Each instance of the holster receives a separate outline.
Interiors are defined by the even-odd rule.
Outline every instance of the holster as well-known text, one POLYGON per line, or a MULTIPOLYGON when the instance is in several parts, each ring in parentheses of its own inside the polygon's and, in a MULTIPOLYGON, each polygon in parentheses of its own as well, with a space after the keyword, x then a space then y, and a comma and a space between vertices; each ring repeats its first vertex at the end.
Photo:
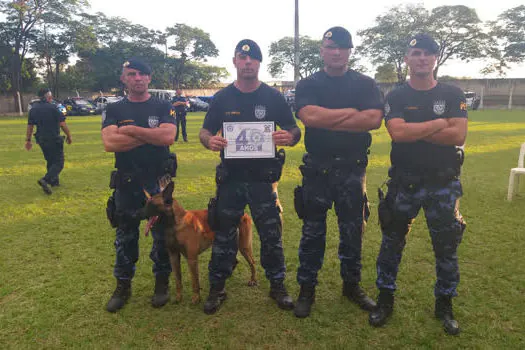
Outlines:
POLYGON ((108 220, 113 228, 116 228, 118 225, 118 218, 116 213, 115 192, 113 192, 111 196, 107 199, 106 213, 108 220))
POLYGON ((219 220, 218 201, 218 195, 215 197, 210 198, 208 205, 208 224, 213 231, 217 231, 219 228, 219 224, 220 224, 219 220))
MULTIPOLYGON (((392 208, 391 204, 387 197, 384 193, 381 188, 378 188, 378 197, 379 201, 378 208, 378 215, 379 223, 382 229, 386 229, 388 227, 393 223, 394 219, 394 212, 392 208)), ((395 185, 390 184, 389 191, 389 198, 395 198, 396 194, 391 191, 395 191, 395 185)))
POLYGON ((178 165, 177 160, 176 154, 174 153, 169 153, 169 156, 163 164, 163 173, 168 174, 172 177, 176 177, 176 173, 178 165))
POLYGON ((297 214, 300 219, 304 219, 305 217, 305 209, 304 202, 303 187, 301 186, 297 186, 294 190, 294 207, 297 214))

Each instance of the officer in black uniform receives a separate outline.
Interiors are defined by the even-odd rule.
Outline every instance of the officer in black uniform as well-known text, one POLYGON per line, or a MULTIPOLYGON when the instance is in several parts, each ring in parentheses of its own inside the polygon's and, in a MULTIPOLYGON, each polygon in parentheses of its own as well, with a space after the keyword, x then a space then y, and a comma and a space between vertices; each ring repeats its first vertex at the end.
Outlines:
POLYGON ((42 151, 47 164, 47 172, 44 177, 38 180, 38 183, 46 194, 52 194, 52 190, 50 186, 59 186, 59 175, 64 166, 64 154, 63 150, 64 138, 60 136, 60 127, 66 135, 66 143, 71 144, 72 140, 70 132, 64 117, 57 108, 58 107, 50 102, 54 99, 49 89, 45 88, 38 91, 40 101, 33 104, 28 116, 28 121, 25 147, 28 151, 32 149, 32 145, 31 138, 34 126, 38 127, 35 136, 36 140, 42 151))
POLYGON ((265 138, 273 138, 274 145, 293 146, 299 141, 301 133, 284 99, 278 91, 259 81, 258 73, 262 56, 259 46, 253 40, 245 39, 239 42, 235 48, 233 62, 237 70, 237 80, 216 94, 207 113, 199 136, 203 145, 213 151, 221 151, 221 161, 216 174, 218 199, 216 207, 209 210, 211 217, 216 217, 218 222, 209 222, 216 230, 209 270, 210 294, 204 306, 204 313, 214 314, 226 297, 225 282, 232 272, 238 248, 237 237, 237 227, 246 205, 250 206, 252 216, 261 240, 261 263, 271 284, 270 295, 282 309, 291 310, 294 304, 283 283, 286 271, 282 244, 282 228, 275 194, 272 189, 272 183, 279 180, 284 162, 284 155, 273 158, 230 159, 225 157, 225 146, 236 151, 237 156, 246 150, 262 148, 260 141, 265 138), (216 134, 223 131, 223 122, 271 122, 282 130, 272 132, 270 127, 267 133, 247 127, 239 133, 236 143, 229 145, 226 139, 216 134))
MULTIPOLYGON (((159 193, 159 179, 175 175, 175 158, 169 151, 169 146, 173 144, 176 128, 171 105, 168 101, 162 101, 149 95, 148 86, 151 80, 151 68, 144 62, 134 57, 124 63, 121 78, 128 91, 127 97, 116 103, 109 104, 103 114, 102 137, 106 152, 115 152, 115 166, 117 170, 113 172, 110 187, 114 189, 114 194, 108 201, 108 216, 113 227, 116 227, 116 258, 114 274, 117 280, 117 286, 106 307, 109 312, 115 312, 124 306, 131 295, 131 280, 134 275, 138 254, 139 225, 141 219, 140 210, 145 204, 144 189, 152 194, 159 193)), ((169 277, 171 269, 163 232, 154 226, 153 233, 153 244, 150 256, 154 263, 153 270, 156 277, 154 294, 151 301, 154 307, 162 307, 169 299, 169 277)))
POLYGON ((175 141, 178 141, 179 135, 179 130, 181 131, 184 142, 188 141, 187 137, 186 124, 186 109, 187 99, 182 95, 182 91, 180 89, 176 89, 176 94, 171 101, 176 113, 177 129, 175 139, 175 141))
POLYGON ((392 313, 398 268, 411 224, 421 208, 424 210, 435 254, 437 279, 434 290, 436 299, 435 314, 443 323, 445 331, 449 334, 458 334, 460 330, 452 312, 452 297, 456 296, 459 277, 457 250, 465 228, 465 223, 459 211, 459 198, 463 195, 459 178, 464 152, 458 147, 464 144, 467 128, 467 108, 464 93, 457 87, 437 82, 432 74, 440 47, 429 35, 419 34, 410 39, 405 59, 410 71, 410 80, 387 95, 385 107, 386 125, 392 139, 391 161, 392 165, 389 171, 388 192, 385 199, 380 190, 379 216, 383 235, 381 248, 377 261, 377 279, 376 284, 379 289, 378 308, 370 314, 370 325, 383 326, 392 313))
POLYGON ((371 138, 369 130, 380 128, 383 114, 381 94, 375 82, 368 77, 348 68, 348 59, 353 46, 350 33, 342 27, 332 27, 324 33, 320 52, 324 62, 324 69, 298 82, 296 89, 297 115, 306 126, 305 143, 307 154, 303 157, 304 165, 299 166, 303 177, 302 185, 295 189, 295 204, 298 215, 303 221, 302 236, 299 249, 300 266, 297 273, 297 279, 301 288, 294 312, 297 317, 307 317, 315 300, 315 287, 317 283, 317 275, 322 266, 324 257, 326 237, 326 212, 334 205, 338 219, 340 244, 339 243, 340 274, 343 281, 343 295, 365 310, 370 310, 376 305, 364 292, 359 285, 361 278, 361 252, 363 229, 369 214, 365 186, 365 175, 371 138))

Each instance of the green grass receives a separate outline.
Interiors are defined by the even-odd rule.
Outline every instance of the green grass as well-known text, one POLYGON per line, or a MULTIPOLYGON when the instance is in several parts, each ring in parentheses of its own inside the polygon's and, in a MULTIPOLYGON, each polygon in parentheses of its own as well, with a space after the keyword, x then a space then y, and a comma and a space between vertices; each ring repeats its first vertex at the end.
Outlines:
MULTIPOLYGON (((201 348, 237 349, 254 348, 276 349, 297 348, 428 348, 523 349, 525 345, 525 266, 523 258, 525 250, 525 189, 510 203, 505 200, 510 167, 516 167, 520 143, 525 142, 525 112, 487 111, 471 113, 463 177, 464 193, 461 210, 468 224, 459 252, 461 279, 455 312, 463 331, 459 337, 446 336, 433 315, 434 260, 428 232, 421 214, 409 236, 399 275, 395 313, 386 328, 374 329, 368 325, 368 315, 342 297, 337 255, 338 237, 334 213, 330 213, 325 263, 320 273, 316 304, 310 318, 299 320, 292 313, 279 310, 268 297, 269 286, 259 265, 260 286, 253 288, 246 286, 249 276, 247 265, 243 260, 227 284, 229 299, 215 316, 206 316, 201 305, 191 305, 191 288, 187 265, 183 264, 184 300, 179 304, 171 303, 160 309, 153 309, 149 303, 153 285, 149 252, 152 237, 141 237, 139 258, 131 302, 118 314, 110 314, 103 309, 113 289, 114 234, 105 217, 105 203, 109 193, 108 184, 114 156, 104 153, 100 138, 100 117, 69 117, 74 144, 65 147, 66 164, 61 177, 61 187, 51 196, 44 195, 36 183, 46 168, 39 147, 30 152, 24 151, 25 119, 5 118, 0 120, 0 203, 3 215, 0 225, 0 343, 3 349, 44 348, 165 348, 178 349, 201 348)), ((204 208, 214 191, 213 172, 219 156, 203 148, 196 138, 203 119, 202 113, 188 116, 189 144, 180 142, 171 147, 178 153, 179 169, 176 184, 176 197, 186 208, 204 208)), ((384 181, 389 163, 389 137, 384 128, 375 131, 368 173, 368 185, 372 211, 363 244, 363 288, 375 297, 375 263, 381 240, 377 219, 376 188, 384 181)), ((302 144, 287 150, 287 161, 279 192, 284 208, 284 245, 288 272, 287 287, 295 298, 299 292, 295 277, 298 265, 297 251, 302 227, 293 210, 292 189, 301 182, 298 167, 304 148, 302 144)), ((207 264, 211 254, 208 250, 200 258, 202 296, 208 295, 207 264)), ((254 250, 259 261, 259 242, 256 238, 254 250)))

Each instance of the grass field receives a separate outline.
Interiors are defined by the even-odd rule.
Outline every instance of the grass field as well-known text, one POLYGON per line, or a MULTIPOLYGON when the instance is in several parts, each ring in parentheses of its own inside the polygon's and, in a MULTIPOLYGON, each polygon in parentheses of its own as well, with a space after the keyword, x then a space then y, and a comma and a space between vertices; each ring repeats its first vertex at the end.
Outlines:
MULTIPOLYGON (((310 318, 299 320, 290 312, 280 311, 268 297, 269 286, 259 265, 260 285, 254 288, 247 287, 249 271, 243 259, 227 284, 229 298, 216 315, 207 317, 202 311, 202 305, 191 305, 191 288, 187 265, 183 263, 184 299, 180 304, 170 303, 160 310, 149 305, 153 285, 149 252, 152 237, 141 237, 140 256, 130 303, 118 314, 110 314, 103 309, 113 290, 114 234, 105 217, 105 203, 109 194, 109 174, 113 167, 113 155, 104 153, 100 137, 100 116, 68 118, 74 144, 65 146, 66 161, 59 188, 49 197, 35 183, 44 174, 45 164, 38 145, 31 153, 24 150, 25 119, 3 118, 0 122, 0 203, 3 217, 0 226, 0 348, 5 349, 46 348, 80 348, 107 349, 120 348, 223 349, 352 348, 525 349, 525 189, 510 203, 505 200, 510 167, 516 167, 520 143, 525 142, 525 112, 482 111, 471 113, 463 176, 464 194, 460 209, 468 224, 459 252, 461 275, 459 297, 455 299, 455 314, 463 330, 459 337, 446 336, 433 314, 434 260, 428 232, 421 213, 410 234, 400 270, 394 315, 385 328, 373 329, 368 324, 368 315, 342 297, 337 255, 338 237, 334 213, 330 212, 326 254, 317 292, 317 300, 310 318)), ((202 114, 190 114, 188 118, 189 144, 180 142, 171 147, 178 155, 179 169, 176 181, 176 198, 187 208, 204 208, 214 192, 214 168, 219 156, 203 148, 196 138, 203 119, 202 114)), ((363 287, 375 298, 375 263, 381 240, 377 219, 376 189, 384 181, 389 163, 389 138, 385 128, 375 131, 367 179, 372 210, 363 245, 363 287)), ((287 150, 287 162, 279 190, 284 209, 284 245, 288 272, 287 285, 295 300, 299 289, 295 279, 298 263, 297 251, 302 227, 293 210, 292 190, 300 182, 299 163, 305 147, 301 144, 287 150)), ((207 263, 211 254, 208 250, 200 258, 202 294, 208 296, 207 263)), ((254 246, 258 262, 259 243, 257 238, 254 246)))

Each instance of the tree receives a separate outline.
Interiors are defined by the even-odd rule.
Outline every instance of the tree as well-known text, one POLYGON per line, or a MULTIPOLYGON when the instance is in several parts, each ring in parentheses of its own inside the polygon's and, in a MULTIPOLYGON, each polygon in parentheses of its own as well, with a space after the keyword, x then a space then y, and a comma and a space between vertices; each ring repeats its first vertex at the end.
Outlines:
MULTIPOLYGON (((268 66, 268 71, 272 77, 278 77, 282 75, 286 69, 293 68, 295 60, 294 38, 290 37, 284 37, 276 42, 272 42, 270 46, 269 55, 271 57, 271 61, 268 66)), ((321 40, 314 40, 307 36, 301 36, 299 39, 299 76, 301 80, 319 70, 323 68, 323 62, 319 52, 321 44, 321 40)))
POLYGON ((171 75, 174 87, 178 87, 181 83, 185 72, 187 62, 191 61, 202 62, 206 62, 208 57, 214 57, 218 56, 218 51, 215 45, 211 40, 209 34, 198 28, 179 23, 171 27, 166 28, 166 36, 159 36, 159 43, 165 40, 169 42, 173 40, 175 45, 168 46, 169 50, 173 51, 174 55, 177 59, 172 66, 171 75))
POLYGON ((379 66, 376 68, 376 72, 374 78, 377 82, 386 83, 392 83, 397 81, 397 76, 395 68, 392 64, 387 63, 379 66))
POLYGON ((395 68, 398 82, 403 83, 406 79, 407 72, 405 68, 404 60, 408 39, 415 34, 425 31, 428 25, 429 13, 422 5, 405 5, 389 9, 387 13, 376 17, 374 26, 360 31, 357 34, 362 37, 362 42, 367 43, 358 48, 361 53, 370 58, 373 64, 377 65, 392 64, 395 68))
POLYGON ((508 63, 519 63, 525 61, 525 5, 521 5, 508 10, 499 15, 497 20, 489 23, 491 29, 490 34, 497 43, 492 49, 490 57, 494 58, 492 62, 481 71, 484 75, 497 72, 501 75, 505 75, 504 71, 510 67, 508 63))
POLYGON ((35 32, 42 20, 42 17, 50 13, 54 13, 68 19, 74 13, 87 5, 87 0, 0 0, 0 10, 5 16, 5 21, 0 23, 1 38, 4 44, 11 47, 12 51, 11 58, 11 75, 10 77, 12 93, 18 110, 17 96, 22 88, 22 68, 27 54, 35 40, 35 32))
POLYGON ((490 36, 483 31, 482 24, 474 9, 461 5, 455 6, 442 6, 432 9, 429 21, 429 32, 439 44, 440 48, 434 73, 434 77, 437 78, 437 74, 440 67, 448 60, 454 58, 467 61, 477 58, 484 58, 489 54, 487 49, 495 46, 490 36))

